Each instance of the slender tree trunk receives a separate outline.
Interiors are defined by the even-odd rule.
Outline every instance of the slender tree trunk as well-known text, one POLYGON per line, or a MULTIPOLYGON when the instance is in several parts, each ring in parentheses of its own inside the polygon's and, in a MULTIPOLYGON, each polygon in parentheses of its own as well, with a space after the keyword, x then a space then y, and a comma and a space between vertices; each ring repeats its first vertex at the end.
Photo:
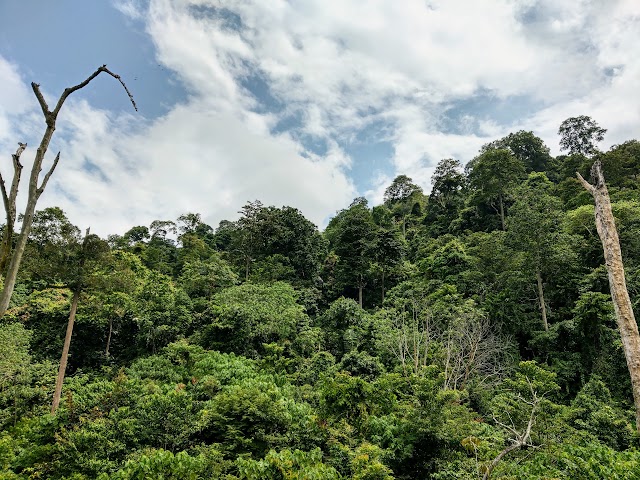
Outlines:
MULTIPOLYGON (((59 404, 66 370, 69 349, 73 331, 78 301, 83 282, 79 279, 73 291, 73 295, 71 308, 60 363, 52 405, 51 414, 55 414, 59 404)), ((90 231, 88 227, 83 241, 78 273, 81 279, 83 274, 84 258, 90 231)))
POLYGON ((361 282, 358 286, 358 299, 360 308, 364 307, 363 306, 363 286, 361 282))
POLYGON ((501 221, 502 231, 506 231, 505 219, 504 206, 502 194, 500 194, 499 197, 499 209, 501 221))
POLYGON ((543 326, 546 332, 548 330, 548 326, 546 306, 544 296, 542 276, 540 271, 538 268, 536 271, 536 275, 538 294, 538 300, 539 300, 542 319, 543 326))
POLYGON ((62 354, 58 373, 56 383, 54 395, 51 410, 51 415, 55 414, 60 402, 63 383, 67 366, 68 354, 73 331, 79 295, 79 289, 76 289, 73 294, 73 298, 71 308, 62 354))
POLYGON ((109 351, 112 333, 113 321, 113 317, 110 317, 109 323, 108 336, 106 344, 105 355, 107 357, 109 357, 109 351))
POLYGON ((592 178, 596 181, 594 186, 585 181, 579 173, 577 175, 583 186, 593 195, 595 203, 595 221, 598 233, 602 242, 612 298, 621 339, 630 375, 636 414, 636 427, 640 432, 640 336, 626 285, 625 274, 617 230, 612 212, 610 199, 601 167, 600 161, 595 161, 591 171, 592 178))
POLYGON ((385 295, 385 270, 383 267, 382 272, 382 278, 381 282, 382 292, 381 299, 382 303, 384 303, 385 295))
POLYGON ((20 142, 16 153, 12 155, 14 173, 12 183, 9 192, 7 192, 5 181, 0 173, 0 188, 2 195, 6 216, 6 221, 2 243, 0 249, 0 272, 4 272, 9 261, 12 248, 13 239, 16 216, 16 203, 19 185, 23 166, 20 161, 20 157, 28 145, 20 142))

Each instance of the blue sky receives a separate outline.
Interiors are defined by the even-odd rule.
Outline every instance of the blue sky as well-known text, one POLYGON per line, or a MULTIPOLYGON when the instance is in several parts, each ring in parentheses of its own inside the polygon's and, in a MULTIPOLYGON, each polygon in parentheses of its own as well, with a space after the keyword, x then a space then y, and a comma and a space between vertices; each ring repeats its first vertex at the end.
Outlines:
MULTIPOLYGON (((439 159, 453 157, 467 163, 482 144, 521 129, 534 130, 557 155, 557 127, 566 117, 587 114, 609 130, 602 148, 636 137, 640 126, 640 58, 640 4, 636 1, 469 0, 341 1, 175 0, 62 0, 58 2, 3 0, 0 4, 0 155, 8 160, 0 166, 5 176, 17 140, 36 146, 44 127, 29 85, 32 80, 39 83, 52 104, 64 87, 78 83, 103 63, 122 76, 137 100, 139 112, 134 112, 118 83, 106 76, 73 96, 64 108, 50 153, 61 150, 61 161, 40 206, 60 205, 76 225, 107 235, 158 219, 173 219, 185 212, 198 212, 214 227, 223 218, 233 219, 244 202, 258 198, 266 204, 296 206, 321 227, 333 213, 361 194, 377 203, 396 174, 408 174, 428 192, 432 171, 439 159)), ((22 158, 32 159, 33 147, 22 158)))

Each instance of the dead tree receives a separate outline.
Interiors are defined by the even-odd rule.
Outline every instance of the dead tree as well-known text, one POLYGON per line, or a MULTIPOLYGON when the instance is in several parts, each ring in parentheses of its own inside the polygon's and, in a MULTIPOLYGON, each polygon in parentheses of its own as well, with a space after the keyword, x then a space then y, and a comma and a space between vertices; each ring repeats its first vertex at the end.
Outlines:
POLYGON ((595 185, 589 183, 577 172, 577 176, 584 188, 593 195, 595 203, 595 221, 597 230, 603 246, 605 262, 607 267, 609 283, 618 326, 630 376, 636 413, 636 427, 640 432, 640 336, 626 285, 624 269, 619 239, 612 212, 610 199, 602 171, 601 163, 598 159, 592 166, 591 175, 595 185))
POLYGON ((7 255, 10 259, 0 299, 0 318, 4 315, 8 307, 14 289, 18 271, 30 231, 37 202, 44 190, 59 161, 60 153, 57 154, 50 168, 39 183, 39 178, 44 158, 55 130, 58 115, 65 101, 72 93, 85 87, 101 73, 105 73, 117 79, 124 88, 135 110, 138 111, 133 97, 119 75, 112 72, 103 64, 84 81, 74 86, 65 89, 58 100, 54 109, 50 110, 38 84, 32 82, 31 86, 41 108, 46 124, 46 128, 34 159, 29 180, 27 202, 23 216, 22 227, 15 246, 10 256, 13 231, 15 223, 16 200, 22 167, 20 163, 20 155, 27 145, 22 143, 14 156, 14 176, 10 192, 7 194, 4 180, 0 176, 0 181, 7 218, 3 240, 0 261, 4 256, 5 248, 8 249, 7 255))
POLYGON ((493 471, 504 457, 513 451, 528 447, 537 448, 531 442, 531 437, 532 429, 535 423, 538 408, 543 397, 537 394, 530 382, 529 383, 531 398, 527 399, 520 395, 516 396, 518 400, 530 408, 527 424, 523 429, 518 429, 511 421, 511 424, 506 424, 498 420, 495 415, 493 417, 496 424, 503 428, 511 434, 510 444, 501 451, 484 469, 483 480, 489 480, 493 471))
POLYGON ((14 173, 10 191, 7 192, 4 179, 0 172, 0 188, 2 192, 2 197, 6 215, 6 222, 3 234, 3 238, 0 247, 0 273, 4 271, 9 260, 11 252, 16 216, 16 202, 19 184, 23 167, 20 161, 20 156, 27 147, 27 143, 18 143, 19 147, 14 155, 12 155, 14 173))

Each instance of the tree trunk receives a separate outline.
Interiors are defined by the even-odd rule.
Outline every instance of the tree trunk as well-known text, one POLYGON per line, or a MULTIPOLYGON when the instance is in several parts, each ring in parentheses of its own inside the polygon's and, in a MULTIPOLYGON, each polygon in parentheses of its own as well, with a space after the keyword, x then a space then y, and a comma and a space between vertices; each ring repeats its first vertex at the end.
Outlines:
POLYGON ((536 270, 536 275, 538 292, 538 296, 542 318, 543 326, 546 332, 548 330, 548 326, 546 306, 544 297, 543 284, 541 273, 539 269, 536 270))
POLYGON ((383 267, 382 271, 382 275, 381 284, 382 292, 381 299, 382 303, 384 303, 385 295, 385 271, 383 267))
POLYGON ((113 321, 113 317, 110 316, 109 325, 108 336, 106 344, 105 355, 107 357, 109 357, 109 351, 112 333, 113 321))
POLYGON ((363 282, 362 275, 360 275, 360 279, 358 285, 358 299, 360 308, 362 308, 363 304, 363 289, 364 285, 363 282))
POLYGON ((617 230, 612 212, 610 199, 601 167, 600 161, 596 161, 593 166, 591 172, 592 177, 595 181, 595 186, 586 182, 578 172, 577 175, 583 186, 593 195, 595 203, 595 221, 598 233, 602 242, 612 298, 618 326, 631 380, 634 401, 636 412, 636 427, 640 432, 640 336, 626 285, 625 274, 617 230))
POLYGON ((502 231, 506 231, 505 219, 504 206, 502 194, 500 194, 499 197, 499 209, 501 221, 502 231))
POLYGON ((60 402, 63 383, 67 365, 68 355, 75 319, 79 295, 79 289, 76 289, 73 294, 73 298, 71 308, 62 354, 60 362, 59 371, 57 377, 54 395, 51 410, 51 415, 55 414, 60 402))
MULTIPOLYGON (((66 370, 69 349, 73 331, 78 301, 83 282, 80 279, 73 290, 73 296, 71 308, 60 363, 52 405, 51 414, 55 414, 60 401, 63 383, 66 370)), ((87 245, 90 229, 87 228, 83 242, 78 273, 81 279, 83 274, 84 261, 84 257, 87 245)))
POLYGON ((45 154, 55 129, 55 119, 47 118, 47 127, 40 144, 37 150, 29 181, 28 198, 26 207, 24 213, 21 230, 18 240, 9 264, 2 293, 0 296, 0 318, 4 315, 9 306, 10 300, 14 289, 18 271, 28 238, 30 232, 37 201, 44 188, 46 181, 55 168, 59 155, 45 178, 41 187, 38 187, 38 180, 45 154))
MULTIPOLYGON (((133 107, 137 110, 135 102, 131 94, 119 75, 112 73, 104 64, 85 80, 79 84, 65 89, 59 98, 54 109, 50 110, 38 84, 32 82, 31 86, 41 108, 46 124, 46 128, 36 153, 30 176, 27 202, 23 216, 21 231, 11 258, 0 298, 0 318, 6 313, 14 289, 18 271, 31 228, 36 205, 58 163, 60 154, 58 153, 51 167, 44 177, 40 185, 38 183, 43 161, 56 127, 57 117, 63 105, 70 94, 83 88, 101 73, 107 73, 119 81, 128 95, 133 107)), ((2 191, 6 209, 7 203, 6 189, 2 180, 2 191)), ((15 186, 16 195, 19 181, 19 174, 15 186)), ((16 160, 14 155, 14 170, 16 160)))
POLYGON ((16 216, 16 203, 19 185, 23 166, 20 161, 20 157, 26 148, 28 144, 20 143, 15 155, 12 155, 14 173, 12 183, 9 192, 7 192, 4 179, 0 173, 0 184, 6 216, 6 221, 2 243, 0 250, 0 272, 4 272, 8 264, 12 248, 13 239, 16 216))

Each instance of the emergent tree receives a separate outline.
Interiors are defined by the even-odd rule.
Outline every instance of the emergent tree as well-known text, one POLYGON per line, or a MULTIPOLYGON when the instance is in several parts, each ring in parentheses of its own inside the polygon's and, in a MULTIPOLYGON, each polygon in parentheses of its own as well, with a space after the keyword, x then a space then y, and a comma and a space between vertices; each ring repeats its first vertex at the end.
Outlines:
POLYGON ((605 262, 607 269, 610 288, 620 335, 630 375, 633 395, 636 412, 636 427, 640 432, 640 337, 631 302, 627 288, 619 239, 611 206, 610 199, 602 170, 600 161, 596 161, 593 166, 591 172, 595 185, 590 184, 577 172, 578 178, 584 187, 594 197, 595 207, 595 219, 597 230, 603 246, 605 262))

